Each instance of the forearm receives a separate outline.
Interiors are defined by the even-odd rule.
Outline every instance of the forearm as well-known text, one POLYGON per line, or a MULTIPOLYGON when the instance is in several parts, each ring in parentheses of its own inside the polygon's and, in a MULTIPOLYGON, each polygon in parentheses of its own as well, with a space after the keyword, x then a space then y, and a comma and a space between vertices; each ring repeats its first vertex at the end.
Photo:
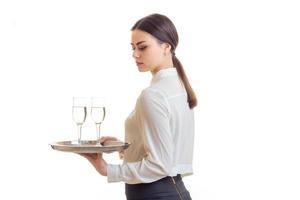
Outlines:
POLYGON ((96 161, 91 162, 93 166, 94 166, 98 173, 102 175, 103 176, 107 176, 107 165, 106 161, 102 158, 96 161))
POLYGON ((107 165, 106 161, 102 158, 102 154, 96 154, 82 153, 84 154, 79 154, 84 157, 93 165, 97 172, 98 172, 103 176, 107 176, 107 165))

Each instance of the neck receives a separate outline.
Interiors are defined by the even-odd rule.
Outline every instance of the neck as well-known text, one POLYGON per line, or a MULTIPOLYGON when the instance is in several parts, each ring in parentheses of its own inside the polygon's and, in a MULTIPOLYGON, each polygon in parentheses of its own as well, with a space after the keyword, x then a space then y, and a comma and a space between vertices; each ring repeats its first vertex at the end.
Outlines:
POLYGON ((154 75, 159 71, 163 69, 172 68, 174 66, 173 63, 172 59, 168 59, 167 61, 159 66, 155 67, 151 72, 153 76, 154 75))

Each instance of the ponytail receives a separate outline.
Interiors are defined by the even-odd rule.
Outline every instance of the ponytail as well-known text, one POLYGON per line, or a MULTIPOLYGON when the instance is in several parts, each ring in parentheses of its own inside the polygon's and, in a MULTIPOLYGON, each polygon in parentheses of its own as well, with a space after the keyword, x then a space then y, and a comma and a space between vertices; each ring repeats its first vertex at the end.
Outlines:
POLYGON ((195 94, 191 86, 185 73, 182 65, 179 60, 175 55, 175 52, 173 52, 172 61, 173 59, 173 64, 176 69, 178 74, 182 81, 187 92, 187 96, 188 98, 187 100, 191 109, 195 107, 197 104, 197 99, 195 94))

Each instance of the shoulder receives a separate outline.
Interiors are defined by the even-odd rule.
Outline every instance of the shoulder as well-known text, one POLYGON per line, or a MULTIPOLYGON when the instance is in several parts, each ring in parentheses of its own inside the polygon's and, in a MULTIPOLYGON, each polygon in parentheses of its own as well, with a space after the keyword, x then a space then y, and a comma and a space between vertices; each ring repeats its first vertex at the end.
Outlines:
POLYGON ((140 97, 141 101, 147 102, 154 101, 164 101, 166 100, 166 96, 163 91, 158 89, 158 88, 153 87, 149 87, 145 89, 141 92, 140 97))
POLYGON ((141 93, 138 100, 140 107, 147 110, 152 109, 162 109, 166 111, 164 112, 169 112, 169 107, 166 96, 163 91, 156 88, 151 87, 147 87, 149 88, 144 89, 141 93))

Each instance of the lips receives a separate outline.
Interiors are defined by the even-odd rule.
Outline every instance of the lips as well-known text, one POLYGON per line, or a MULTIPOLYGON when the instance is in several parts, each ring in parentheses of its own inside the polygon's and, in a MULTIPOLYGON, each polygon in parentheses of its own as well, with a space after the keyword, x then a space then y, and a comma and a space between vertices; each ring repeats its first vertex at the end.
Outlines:
POLYGON ((144 64, 141 62, 136 62, 137 66, 138 65, 144 64))

